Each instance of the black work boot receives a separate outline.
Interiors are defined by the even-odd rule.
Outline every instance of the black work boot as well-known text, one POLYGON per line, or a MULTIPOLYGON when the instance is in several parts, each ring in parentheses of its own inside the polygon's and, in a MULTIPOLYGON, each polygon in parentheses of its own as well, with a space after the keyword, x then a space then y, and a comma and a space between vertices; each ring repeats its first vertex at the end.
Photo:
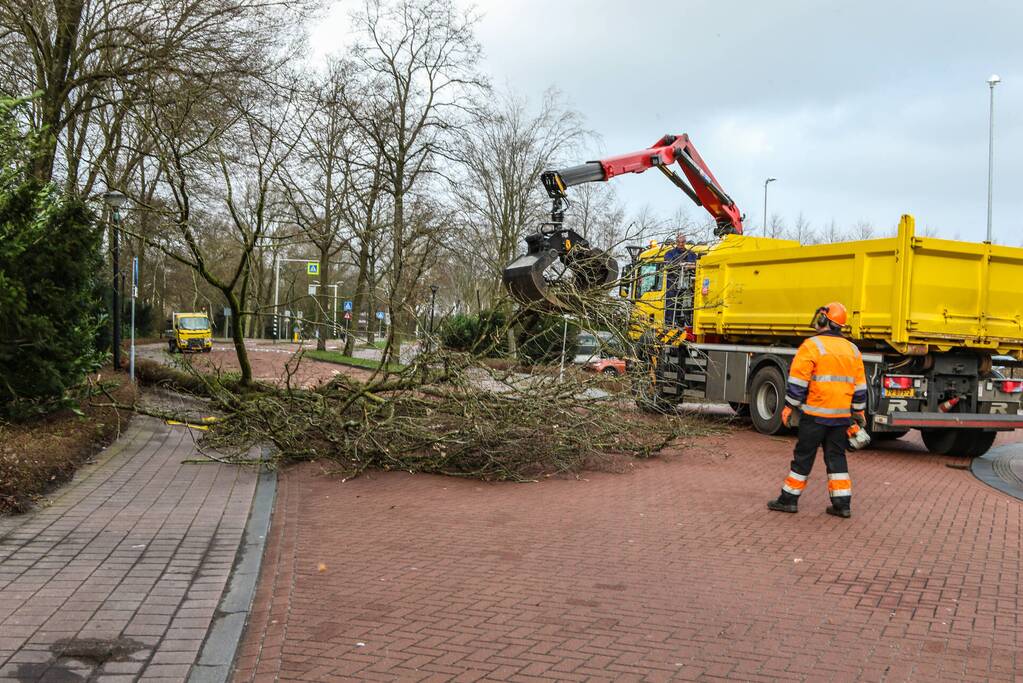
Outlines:
POLYGON ((768 501, 767 505, 768 509, 781 512, 794 513, 798 512, 797 500, 791 502, 784 499, 781 496, 777 499, 768 501))
POLYGON ((837 507, 833 505, 829 505, 826 509, 827 514, 839 517, 846 518, 851 518, 851 509, 847 507, 837 507))

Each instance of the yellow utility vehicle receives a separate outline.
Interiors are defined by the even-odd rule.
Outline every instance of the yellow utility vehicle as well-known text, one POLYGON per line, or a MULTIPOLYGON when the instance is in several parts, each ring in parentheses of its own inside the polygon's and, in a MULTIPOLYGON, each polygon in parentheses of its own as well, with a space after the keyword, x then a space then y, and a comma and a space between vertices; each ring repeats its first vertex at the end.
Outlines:
POLYGON ((209 319, 206 313, 200 312, 174 312, 172 316, 172 327, 168 332, 169 339, 168 344, 170 353, 190 351, 212 352, 212 331, 209 319))
POLYGON ((527 240, 528 251, 505 269, 505 285, 520 302, 548 310, 568 310, 571 301, 559 291, 548 267, 558 259, 570 274, 572 288, 602 288, 618 274, 617 263, 562 226, 566 187, 656 167, 716 219, 718 241, 711 245, 694 245, 683 255, 667 246, 628 247, 632 259, 619 283, 619 296, 631 301, 630 335, 637 343, 637 400, 644 406, 662 410, 692 399, 726 402, 739 414, 748 414, 758 432, 779 433, 789 365, 801 341, 812 334, 811 319, 818 306, 840 300, 849 310, 848 336, 862 350, 868 382, 868 428, 875 438, 895 438, 918 428, 929 451, 942 454, 980 456, 992 446, 997 432, 1023 427, 1023 380, 1003 375, 1002 369, 1018 367, 1023 356, 1023 249, 916 236, 912 216, 903 216, 895 237, 809 246, 793 241, 742 235, 742 216, 684 136, 666 136, 648 150, 543 174, 543 182, 554 203, 551 220, 527 240), (692 187, 666 167, 677 160, 692 187))
POLYGON ((818 304, 841 300, 850 311, 846 333, 862 351, 868 379, 869 429, 875 437, 897 438, 914 428, 920 429, 927 448, 936 453, 976 456, 989 450, 998 431, 1023 427, 1023 380, 1002 376, 997 368, 1017 366, 1023 355, 1023 305, 1015 284, 1023 280, 1023 249, 915 236, 913 217, 903 215, 896 237, 802 247, 794 241, 729 235, 713 246, 694 246, 698 262, 682 266, 681 285, 671 294, 666 289, 665 247, 653 247, 638 254, 620 284, 619 295, 632 300, 630 335, 647 349, 653 381, 641 398, 649 405, 664 408, 688 399, 728 402, 738 413, 748 414, 757 430, 769 434, 780 432, 788 367, 800 342, 812 333, 809 318, 818 304), (665 306, 677 306, 685 324, 665 324, 665 306))

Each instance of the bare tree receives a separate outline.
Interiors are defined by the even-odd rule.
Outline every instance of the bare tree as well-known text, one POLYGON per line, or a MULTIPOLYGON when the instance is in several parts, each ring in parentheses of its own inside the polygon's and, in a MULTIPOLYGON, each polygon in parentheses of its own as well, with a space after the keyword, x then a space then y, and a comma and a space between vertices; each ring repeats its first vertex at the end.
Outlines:
MULTIPOLYGON (((281 39, 271 18, 294 22, 305 0, 283 3, 272 0, 127 0, 118 3, 108 0, 5 0, 0 5, 0 81, 7 90, 39 92, 34 102, 35 127, 47 130, 47 142, 39 148, 33 171, 38 177, 50 180, 61 144, 66 149, 68 183, 76 181, 85 150, 84 144, 95 121, 92 112, 107 105, 118 108, 117 117, 152 93, 147 88, 158 81, 155 76, 204 81, 257 73, 267 52, 257 47, 261 44, 279 44, 281 39)), ((101 163, 105 149, 100 149, 94 163, 101 163)))
MULTIPOLYGON (((337 61, 329 63, 325 77, 310 88, 311 111, 309 123, 300 144, 297 169, 288 171, 284 187, 297 225, 305 237, 318 251, 320 286, 318 290, 317 320, 322 321, 332 309, 330 302, 333 267, 332 262, 346 245, 347 217, 344 207, 356 178, 352 136, 355 126, 343 104, 344 91, 347 86, 346 66, 337 61)), ((317 348, 325 351, 328 332, 332 326, 325 326, 317 332, 317 348)))
POLYGON ((501 272, 522 248, 525 234, 546 218, 547 198, 539 182, 540 174, 565 157, 584 140, 586 133, 582 128, 580 115, 565 106, 558 91, 550 89, 543 94, 537 110, 532 112, 528 100, 508 91, 493 99, 491 105, 481 108, 467 128, 456 150, 461 167, 452 184, 464 237, 450 246, 464 258, 482 267, 475 272, 482 299, 491 304, 501 292, 501 272))
POLYGON ((231 311, 233 339, 244 386, 252 383, 252 373, 244 340, 250 279, 252 258, 276 219, 273 203, 280 169, 296 146, 303 127, 295 126, 297 93, 289 89, 277 89, 254 82, 231 84, 208 82, 177 82, 152 118, 152 157, 162 168, 163 190, 168 198, 163 204, 143 207, 162 219, 165 229, 160 239, 151 241, 166 255, 191 269, 221 295, 231 311))
POLYGON ((425 272, 423 257, 436 247, 433 234, 416 229, 431 223, 411 220, 413 205, 423 201, 412 198, 444 161, 452 157, 456 127, 466 113, 466 102, 486 85, 476 69, 481 51, 474 35, 476 16, 460 12, 451 0, 368 0, 363 11, 356 16, 356 25, 362 37, 353 52, 353 60, 364 83, 358 97, 346 100, 350 115, 373 144, 381 159, 381 175, 392 201, 391 260, 388 276, 392 330, 389 356, 399 359, 401 342, 393 330, 408 330, 410 321, 409 303, 417 299, 418 276, 425 272))
POLYGON ((777 213, 772 213, 765 232, 765 237, 776 238, 783 238, 787 230, 783 217, 777 213))
POLYGON ((831 219, 822 229, 819 235, 820 243, 834 243, 844 240, 842 232, 835 219, 831 219))
POLYGON ((809 221, 801 210, 795 220, 791 232, 792 239, 804 244, 813 244, 817 242, 817 237, 809 221))
POLYGON ((603 183, 587 183, 576 188, 572 197, 572 204, 566 219, 566 226, 575 230, 590 242, 597 249, 612 250, 621 243, 625 235, 625 211, 619 201, 613 187, 603 183))
POLYGON ((873 238, 875 235, 875 230, 869 222, 864 220, 860 220, 854 225, 850 231, 848 239, 857 240, 865 240, 873 238))

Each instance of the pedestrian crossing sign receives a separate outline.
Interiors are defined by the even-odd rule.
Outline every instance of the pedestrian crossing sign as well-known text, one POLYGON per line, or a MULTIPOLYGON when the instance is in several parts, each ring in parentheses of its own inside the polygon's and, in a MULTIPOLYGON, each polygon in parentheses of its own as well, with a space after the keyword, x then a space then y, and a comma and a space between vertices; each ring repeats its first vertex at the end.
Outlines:
POLYGON ((307 275, 319 275, 319 262, 311 261, 313 262, 307 262, 307 275))

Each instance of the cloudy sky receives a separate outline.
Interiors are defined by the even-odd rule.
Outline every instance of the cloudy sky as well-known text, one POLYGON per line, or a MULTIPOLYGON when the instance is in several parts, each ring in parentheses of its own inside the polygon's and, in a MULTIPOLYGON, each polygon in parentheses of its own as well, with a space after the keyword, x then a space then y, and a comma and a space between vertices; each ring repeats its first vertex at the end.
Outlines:
MULTIPOLYGON (((996 243, 1023 244, 1023 2, 987 0, 960 1, 718 0, 485 0, 475 3, 484 16, 477 32, 486 54, 484 66, 493 83, 536 99, 545 88, 556 85, 602 139, 593 149, 579 149, 579 162, 652 145, 663 133, 688 133, 720 182, 747 215, 747 227, 756 231, 762 223, 763 179, 770 175, 779 179, 770 186, 769 213, 779 213, 790 223, 801 210, 815 227, 834 219, 843 227, 862 221, 887 229, 905 212, 941 236, 982 241, 986 229, 989 75, 996 72, 1003 79, 995 91, 995 153, 994 232, 996 243)), ((615 178, 619 198, 633 211, 646 203, 668 216, 687 199, 657 173, 615 178)), ((321 54, 344 42, 349 2, 330 12, 312 32, 313 50, 321 54)))

